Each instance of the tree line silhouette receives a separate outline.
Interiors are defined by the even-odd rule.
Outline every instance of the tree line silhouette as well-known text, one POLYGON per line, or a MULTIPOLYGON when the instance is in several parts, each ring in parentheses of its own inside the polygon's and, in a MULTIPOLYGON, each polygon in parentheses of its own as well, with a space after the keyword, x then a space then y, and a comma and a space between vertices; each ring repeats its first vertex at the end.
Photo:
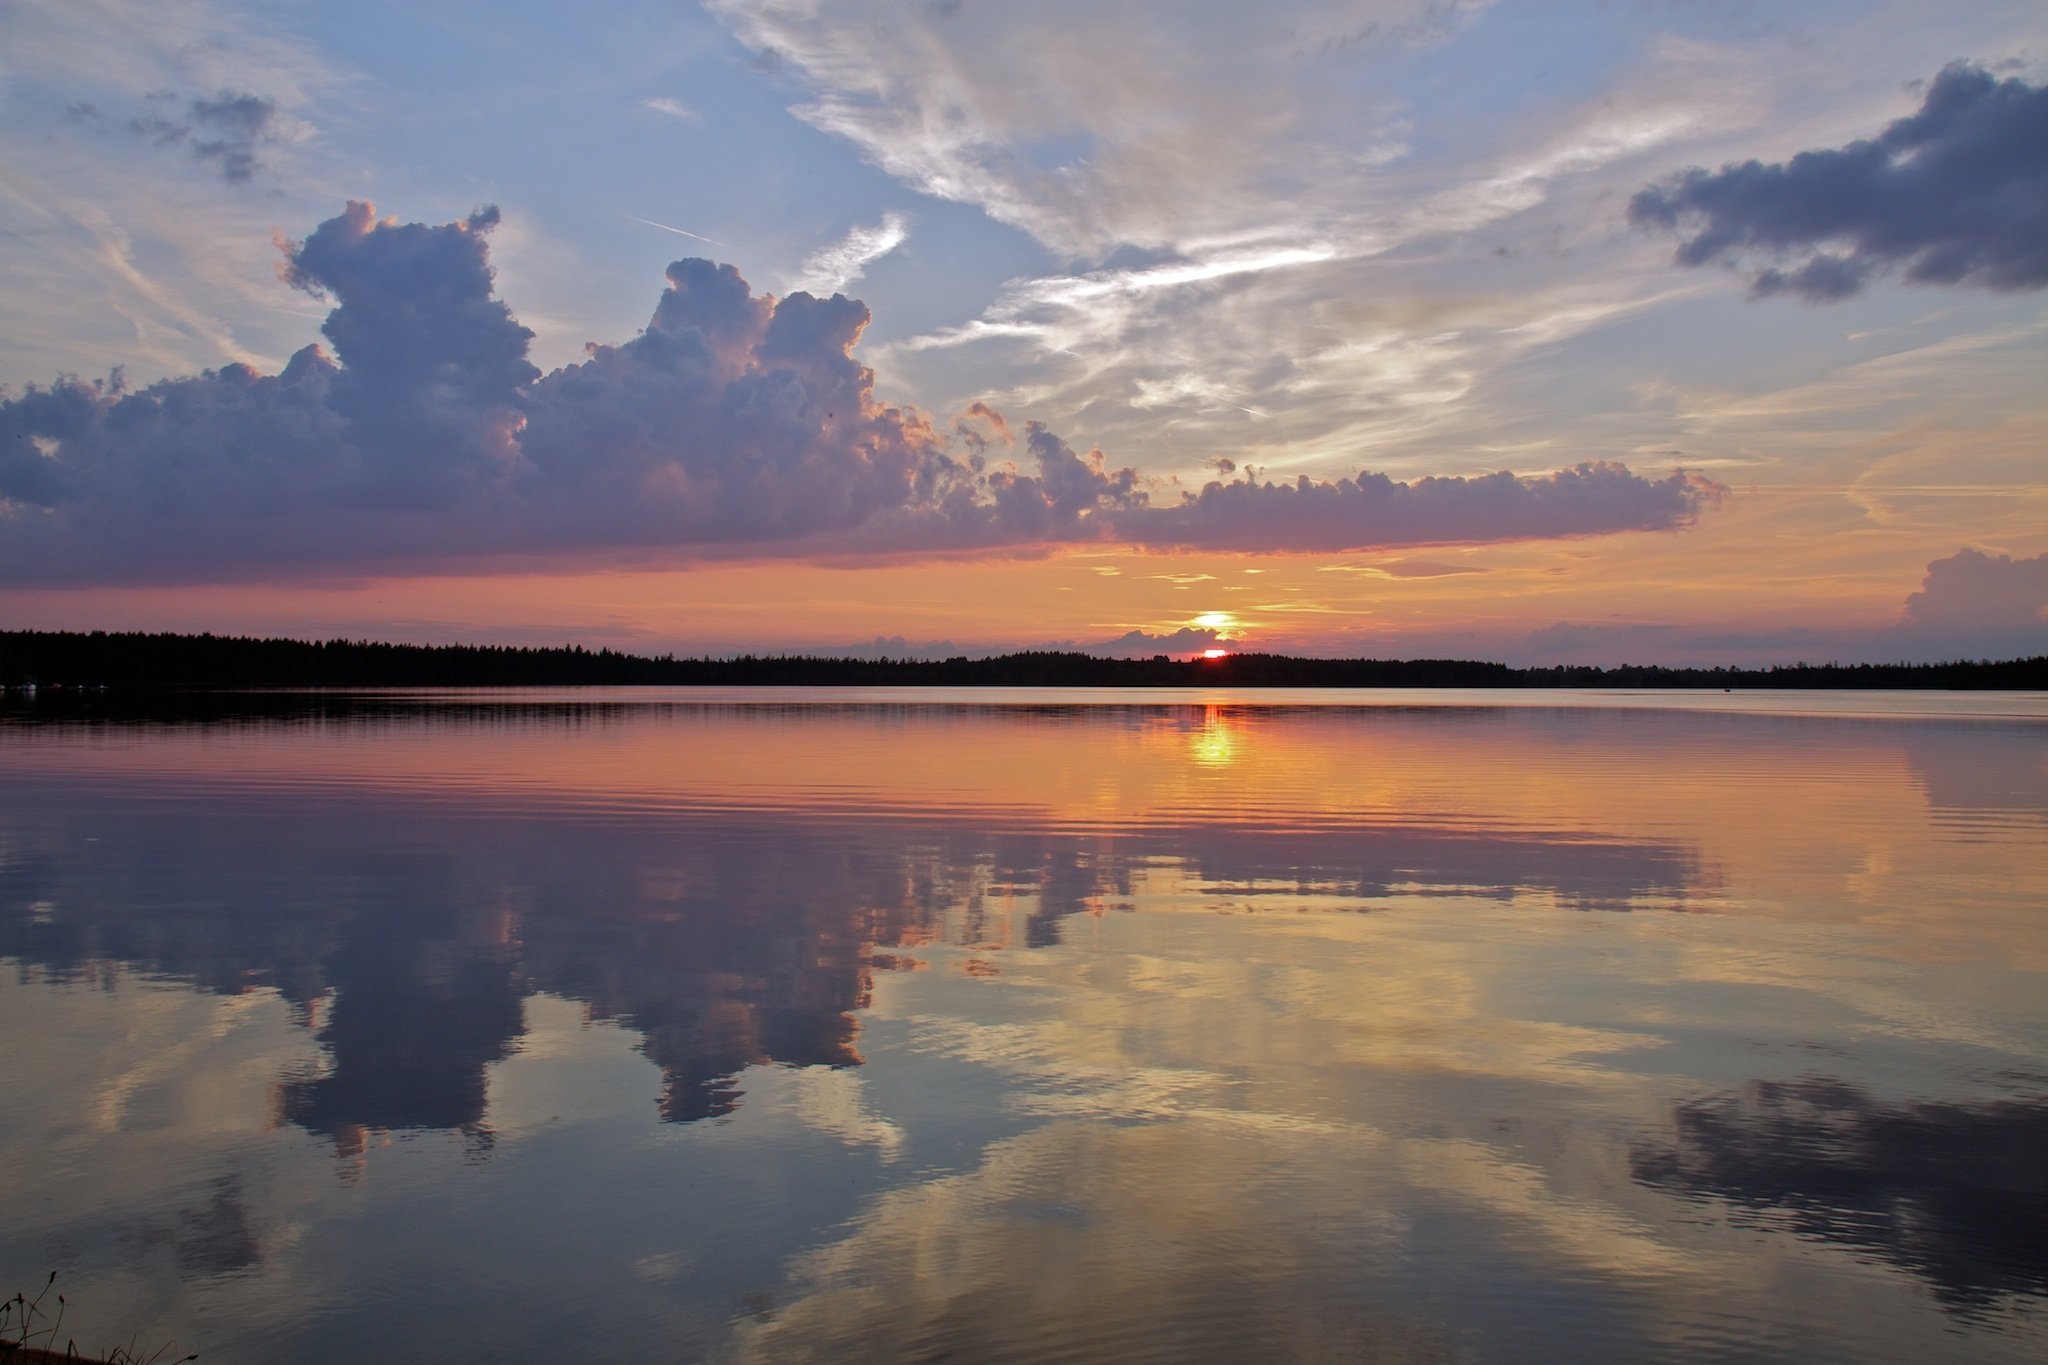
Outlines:
POLYGON ((1596 687, 2030 690, 2048 688, 2048 657, 1925 664, 1790 664, 1761 669, 1643 665, 1516 668, 1484 661, 1307 658, 1243 652, 1215 659, 1105 658, 1077 652, 1027 651, 989 658, 867 659, 789 654, 707 658, 652 657, 578 646, 418 645, 342 639, 319 641, 172 633, 0 631, 0 686, 70 689, 169 690, 647 685, 974 687, 1596 687))

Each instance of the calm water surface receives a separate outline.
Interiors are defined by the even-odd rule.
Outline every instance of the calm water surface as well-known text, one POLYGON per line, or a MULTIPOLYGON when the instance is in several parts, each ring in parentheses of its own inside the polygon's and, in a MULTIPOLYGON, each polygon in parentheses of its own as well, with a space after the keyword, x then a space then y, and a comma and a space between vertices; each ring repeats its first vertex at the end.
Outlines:
POLYGON ((128 719, 15 702, 0 712, 0 1289, 31 1288, 57 1267, 81 1346, 171 1341, 211 1362, 690 1360, 2038 1361, 2048 1354, 2048 697, 1908 694, 585 692, 318 697, 128 719))

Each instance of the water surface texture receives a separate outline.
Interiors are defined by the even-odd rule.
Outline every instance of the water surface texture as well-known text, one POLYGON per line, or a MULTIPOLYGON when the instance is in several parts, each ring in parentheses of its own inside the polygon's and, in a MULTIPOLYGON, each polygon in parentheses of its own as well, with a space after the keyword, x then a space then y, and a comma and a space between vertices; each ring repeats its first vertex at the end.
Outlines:
POLYGON ((0 1288, 31 1288, 58 1268, 81 1345, 171 1340, 213 1362, 665 1360, 2038 1361, 2048 1348, 2048 700, 2039 696, 1444 694, 705 693, 593 691, 287 699, 118 718, 18 703, 0 713, 0 1288))

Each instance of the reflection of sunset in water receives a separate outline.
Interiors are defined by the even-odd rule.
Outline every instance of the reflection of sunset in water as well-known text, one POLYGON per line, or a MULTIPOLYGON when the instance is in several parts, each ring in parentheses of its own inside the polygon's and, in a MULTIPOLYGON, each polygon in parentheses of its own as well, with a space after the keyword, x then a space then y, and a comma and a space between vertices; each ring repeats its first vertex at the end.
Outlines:
POLYGON ((0 1127, 0 1159, 47 1172, 2 1255, 78 1245, 80 1281, 136 1307, 138 1331, 227 1306, 199 1342, 317 1363, 373 1349, 301 1306, 376 1295, 415 1332, 474 1342, 575 1266, 591 1288, 589 1330, 622 1354, 769 1359, 1080 1354, 1123 1358, 1714 1359, 1726 1340, 1802 1342, 1802 1358, 2030 1359, 2041 1344, 2048 1261, 1981 1211, 2048 1209, 2036 1167, 2003 1159, 2048 1133, 2042 932, 2048 741, 2040 727, 1531 709, 1272 707, 1215 696, 1163 706, 507 706, 209 726, 13 732, 0 826, 0 1031, 40 1042, 0 1060, 0 1086, 32 1100, 0 1127))
POLYGON ((1237 758, 1237 747, 1232 715, 1227 708, 1211 704, 1203 708, 1201 719, 1191 746, 1191 752, 1196 762, 1209 767, 1226 767, 1237 758))

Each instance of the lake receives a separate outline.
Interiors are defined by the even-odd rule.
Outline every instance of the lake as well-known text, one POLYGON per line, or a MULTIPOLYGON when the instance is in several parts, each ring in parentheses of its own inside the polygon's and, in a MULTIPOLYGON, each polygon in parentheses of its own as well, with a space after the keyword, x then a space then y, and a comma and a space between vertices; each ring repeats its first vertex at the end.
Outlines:
POLYGON ((55 1268, 81 1348, 171 1343, 210 1362, 673 1360, 2036 1361, 2048 1356, 2048 695, 1883 693, 619 691, 300 695, 121 713, 13 699, 0 712, 0 1290, 32 1290, 55 1268))

